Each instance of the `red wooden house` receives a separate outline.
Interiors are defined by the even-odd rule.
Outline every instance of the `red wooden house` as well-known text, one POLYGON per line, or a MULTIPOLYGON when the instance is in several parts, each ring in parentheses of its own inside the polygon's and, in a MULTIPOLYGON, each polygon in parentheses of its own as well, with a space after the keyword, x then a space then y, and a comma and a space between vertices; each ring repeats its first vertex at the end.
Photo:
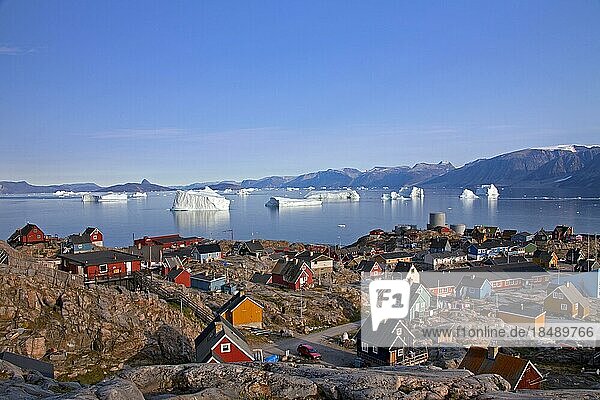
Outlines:
POLYGON ((185 269, 172 269, 166 276, 166 280, 172 282, 183 285, 188 288, 191 287, 191 276, 190 272, 185 269))
POLYGON ((205 363, 221 363, 244 362, 255 361, 252 352, 245 340, 244 336, 226 320, 218 315, 202 332, 195 340, 196 354, 196 362, 205 363))
POLYGON ((483 374, 496 374, 501 376, 509 382, 513 390, 530 389, 540 389, 543 377, 539 370, 528 360, 505 354, 499 353, 497 347, 482 348, 481 347, 471 346, 459 366, 459 369, 466 369, 476 375, 483 374))
POLYGON ((58 256, 61 260, 60 269, 75 274, 84 276, 87 280, 117 278, 129 276, 133 273, 141 269, 141 257, 127 253, 114 250, 103 250, 84 253, 74 254, 63 254, 58 256))
POLYGON ((103 235, 101 231, 97 228, 95 227, 87 227, 83 233, 80 235, 82 236, 90 239, 90 242, 95 246, 103 247, 103 235))
POLYGON ((313 286, 314 282, 314 275, 313 271, 305 261, 299 260, 290 260, 286 258, 278 260, 271 273, 272 284, 295 290, 299 290, 302 288, 309 288, 313 286))
POLYGON ((374 260, 362 260, 358 266, 358 270, 361 274, 361 278, 364 279, 375 278, 381 276, 384 272, 384 265, 381 264, 374 260))
POLYGON ((7 240, 8 244, 14 247, 23 245, 41 243, 46 242, 46 237, 44 233, 38 226, 34 224, 28 223, 22 228, 17 229, 7 240))

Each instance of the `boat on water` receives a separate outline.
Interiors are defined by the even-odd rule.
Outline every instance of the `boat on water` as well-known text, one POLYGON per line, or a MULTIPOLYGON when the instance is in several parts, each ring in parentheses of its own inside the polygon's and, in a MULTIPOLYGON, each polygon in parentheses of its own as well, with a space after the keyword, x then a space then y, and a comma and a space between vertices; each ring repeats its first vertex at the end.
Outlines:
POLYGON ((486 184, 479 186, 476 190, 476 194, 477 196, 486 197, 489 199, 494 199, 499 197, 499 192, 497 188, 494 184, 486 184))
POLYGON ((145 192, 136 192, 131 195, 131 198, 138 199, 148 198, 147 197, 147 193, 145 192))
POLYGON ((244 196, 248 195, 252 192, 256 190, 257 189, 251 188, 241 188, 238 193, 240 196, 244 196))
POLYGON ((200 190, 177 191, 173 203, 171 210, 174 211, 225 211, 229 210, 230 200, 216 192, 208 186, 200 190))
POLYGON ((271 197, 265 206, 269 207, 278 208, 308 207, 320 206, 322 205, 322 201, 318 199, 300 199, 281 197, 271 197))
POLYGON ((360 195, 354 190, 348 189, 346 190, 330 191, 318 190, 314 190, 308 193, 305 197, 307 199, 315 199, 325 201, 334 201, 345 200, 356 201, 360 200, 360 195))
POLYGON ((98 202, 118 202, 127 201, 128 198, 126 193, 108 193, 99 197, 98 202))

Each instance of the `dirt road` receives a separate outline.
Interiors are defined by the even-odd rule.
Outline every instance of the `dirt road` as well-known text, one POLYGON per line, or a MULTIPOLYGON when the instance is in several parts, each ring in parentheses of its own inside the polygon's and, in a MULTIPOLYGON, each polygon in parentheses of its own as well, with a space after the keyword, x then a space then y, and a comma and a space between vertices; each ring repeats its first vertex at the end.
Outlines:
POLYGON ((355 331, 359 326, 359 322, 353 322, 306 335, 290 338, 281 339, 274 343, 263 346, 263 350, 265 357, 272 354, 283 355, 285 350, 289 350, 291 354, 297 354, 296 349, 298 345, 303 343, 308 344, 315 348, 318 352, 322 354, 322 363, 338 366, 345 366, 349 367, 354 365, 354 360, 356 356, 356 350, 353 348, 346 349, 338 345, 335 340, 330 341, 329 338, 340 339, 344 332, 355 331))

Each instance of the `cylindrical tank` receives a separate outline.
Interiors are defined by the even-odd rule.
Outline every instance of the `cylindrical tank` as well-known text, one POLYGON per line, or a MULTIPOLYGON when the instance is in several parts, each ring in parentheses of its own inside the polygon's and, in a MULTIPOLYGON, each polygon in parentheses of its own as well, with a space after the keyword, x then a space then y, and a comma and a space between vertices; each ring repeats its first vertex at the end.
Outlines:
POLYGON ((436 212, 434 213, 430 213, 429 216, 429 226, 432 228, 441 227, 446 226, 446 214, 443 212, 436 212))
POLYGON ((466 230, 466 225, 461 223, 462 224, 451 224, 449 228, 459 235, 463 236, 466 230))

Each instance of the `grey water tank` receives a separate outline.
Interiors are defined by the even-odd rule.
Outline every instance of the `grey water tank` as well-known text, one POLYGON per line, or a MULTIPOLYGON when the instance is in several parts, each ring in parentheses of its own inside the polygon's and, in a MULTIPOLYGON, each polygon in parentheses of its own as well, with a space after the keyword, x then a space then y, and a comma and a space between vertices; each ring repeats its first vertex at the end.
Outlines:
POLYGON ((464 224, 451 224, 450 227, 450 229, 459 235, 463 236, 466 230, 466 225, 464 224))
POLYGON ((433 213, 429 213, 429 222, 428 227, 429 229, 433 229, 437 227, 441 227, 446 226, 446 214, 443 212, 437 212, 433 213))

